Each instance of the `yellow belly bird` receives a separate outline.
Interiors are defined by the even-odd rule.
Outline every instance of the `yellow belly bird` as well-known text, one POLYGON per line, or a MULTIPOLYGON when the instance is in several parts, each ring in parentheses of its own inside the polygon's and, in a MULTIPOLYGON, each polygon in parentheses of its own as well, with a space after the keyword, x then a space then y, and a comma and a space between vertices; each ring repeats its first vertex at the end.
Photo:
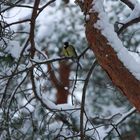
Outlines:
POLYGON ((73 59, 72 60, 76 62, 77 62, 77 63, 80 67, 81 69, 82 67, 78 60, 78 56, 75 49, 73 45, 69 44, 69 42, 64 42, 63 50, 62 51, 65 57, 73 57, 73 59))
POLYGON ((75 57, 76 59, 77 55, 77 54, 73 45, 69 44, 69 42, 64 42, 64 46, 62 51, 63 51, 64 56, 69 57, 75 57))

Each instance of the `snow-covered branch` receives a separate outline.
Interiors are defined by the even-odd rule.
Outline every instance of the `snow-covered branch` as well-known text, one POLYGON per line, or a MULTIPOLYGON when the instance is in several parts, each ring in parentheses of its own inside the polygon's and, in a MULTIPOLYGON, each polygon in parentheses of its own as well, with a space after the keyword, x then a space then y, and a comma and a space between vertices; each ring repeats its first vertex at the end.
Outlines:
POLYGON ((114 31, 114 27, 110 24, 107 16, 104 10, 102 0, 95 0, 91 1, 85 0, 84 2, 76 0, 78 1, 82 10, 85 14, 85 15, 89 17, 85 22, 86 22, 86 34, 89 45, 90 44, 91 48, 95 54, 96 57, 99 63, 104 69, 108 74, 114 84, 119 88, 120 88, 123 93, 136 108, 140 111, 140 105, 138 101, 140 98, 140 92, 139 94, 140 86, 140 82, 137 80, 140 80, 140 66, 139 68, 140 63, 135 60, 129 53, 127 49, 123 46, 122 42, 114 31))
POLYGON ((130 8, 131 6, 132 11, 130 15, 129 14, 128 18, 127 18, 122 21, 118 21, 120 22, 122 26, 121 27, 118 31, 117 33, 119 34, 128 27, 136 23, 139 23, 140 21, 140 10, 139 6, 140 8, 140 3, 139 2, 134 0, 135 1, 122 0, 125 4, 129 5, 130 8))

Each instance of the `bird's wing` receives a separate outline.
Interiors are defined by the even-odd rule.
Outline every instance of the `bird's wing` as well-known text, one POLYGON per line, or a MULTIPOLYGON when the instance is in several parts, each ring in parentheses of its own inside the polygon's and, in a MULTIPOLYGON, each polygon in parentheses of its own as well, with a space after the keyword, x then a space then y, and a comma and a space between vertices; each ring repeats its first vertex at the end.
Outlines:
POLYGON ((77 54, 75 48, 71 45, 69 45, 70 48, 73 53, 73 57, 77 57, 77 54))
POLYGON ((62 51, 64 55, 64 56, 68 57, 69 55, 66 49, 63 47, 62 51))

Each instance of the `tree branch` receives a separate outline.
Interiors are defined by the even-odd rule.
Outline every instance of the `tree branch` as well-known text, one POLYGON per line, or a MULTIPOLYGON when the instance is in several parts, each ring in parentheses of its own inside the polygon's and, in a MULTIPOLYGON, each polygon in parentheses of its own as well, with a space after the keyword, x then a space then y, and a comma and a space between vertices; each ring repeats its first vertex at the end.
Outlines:
POLYGON ((88 13, 89 15, 89 19, 85 24, 86 32, 86 36, 89 44, 96 57, 98 62, 107 73, 112 81, 122 92, 128 99, 136 108, 139 112, 140 110, 140 91, 140 83, 132 74, 123 64, 119 59, 116 53, 110 44, 107 39, 96 26, 94 26, 100 18, 98 15, 99 13, 95 11, 97 10, 92 9, 92 11, 91 12, 91 8, 93 8, 93 2, 95 0, 86 0, 83 2, 79 0, 77 0, 82 10, 85 14, 88 13))
POLYGON ((140 17, 136 18, 124 24, 121 25, 123 25, 117 32, 118 35, 123 32, 126 28, 136 23, 140 22, 140 17))
POLYGON ((86 92, 89 80, 92 73, 97 63, 97 61, 95 60, 92 65, 89 71, 85 80, 85 85, 84 83, 82 98, 81 105, 80 120, 80 134, 81 140, 85 139, 84 138, 84 134, 85 136, 84 132, 84 128, 83 123, 84 125, 84 119, 85 105, 86 92))
POLYGON ((129 1, 131 0, 119 0, 126 4, 129 8, 133 10, 134 9, 134 5, 131 1, 133 0, 129 1))

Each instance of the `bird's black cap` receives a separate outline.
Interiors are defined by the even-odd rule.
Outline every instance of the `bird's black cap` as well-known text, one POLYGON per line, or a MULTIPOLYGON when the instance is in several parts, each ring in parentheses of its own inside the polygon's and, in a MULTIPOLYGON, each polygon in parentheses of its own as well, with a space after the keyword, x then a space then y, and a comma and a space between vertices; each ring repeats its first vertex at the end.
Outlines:
POLYGON ((67 46, 69 45, 69 42, 64 42, 64 45, 67 46))

